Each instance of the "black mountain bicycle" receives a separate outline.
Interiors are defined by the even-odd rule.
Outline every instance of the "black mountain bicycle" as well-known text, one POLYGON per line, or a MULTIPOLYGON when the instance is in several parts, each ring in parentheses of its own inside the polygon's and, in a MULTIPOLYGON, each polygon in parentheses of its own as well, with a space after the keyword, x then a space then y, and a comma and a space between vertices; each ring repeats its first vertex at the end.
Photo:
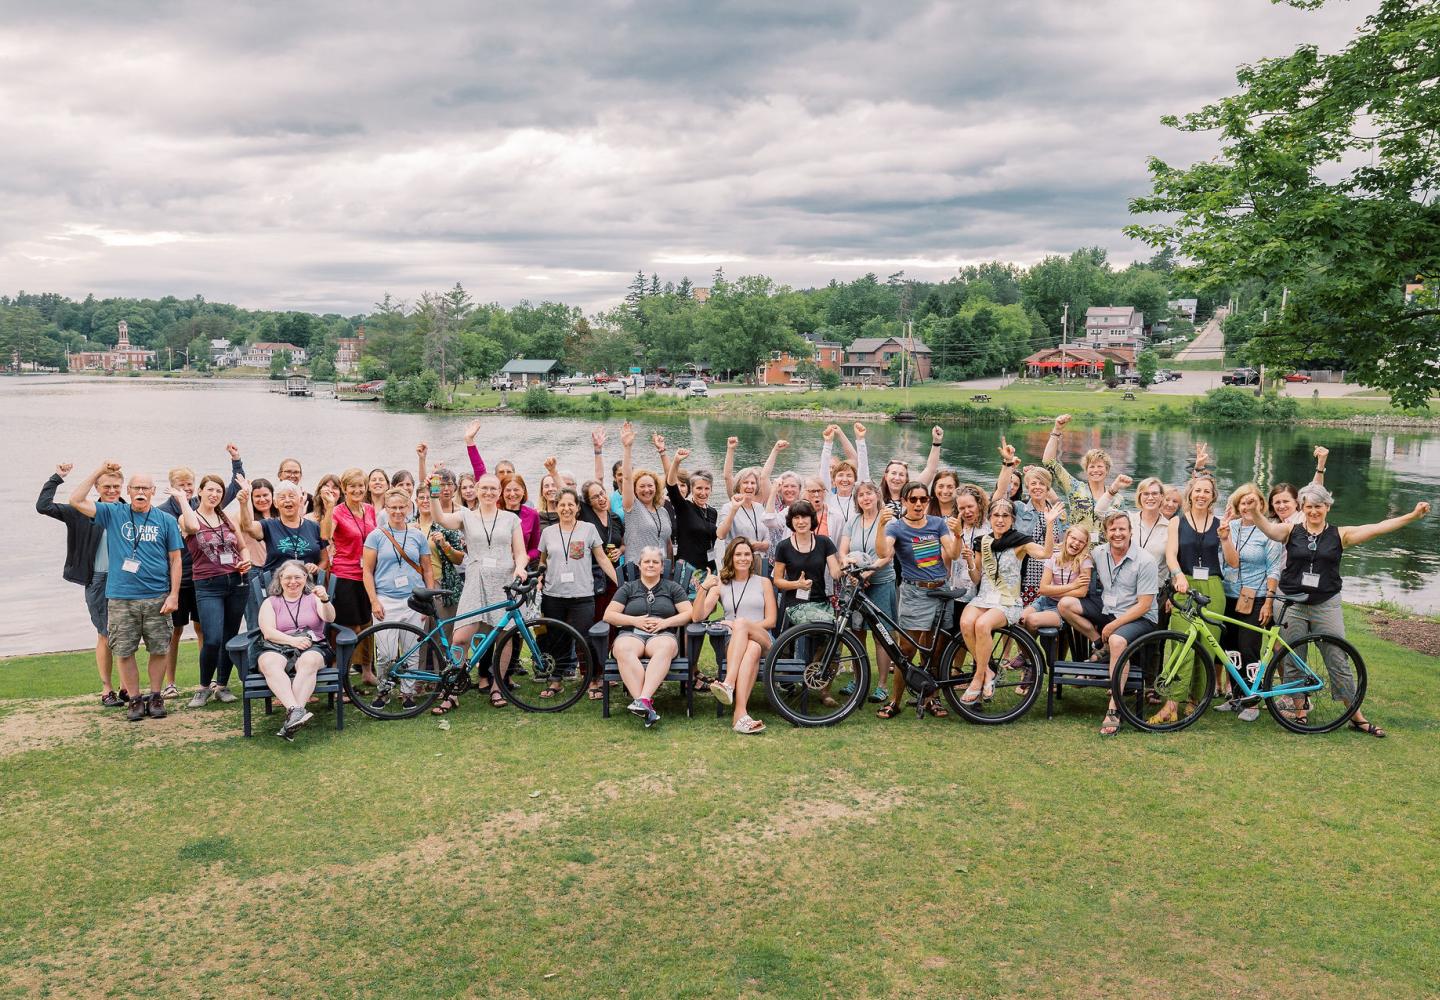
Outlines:
POLYGON ((932 644, 924 647, 906 638, 921 659, 917 666, 902 650, 898 637, 905 632, 898 623, 866 595, 858 577, 864 567, 846 567, 835 620, 801 623, 785 630, 774 641, 763 668, 766 692, 772 706, 793 725, 808 727, 826 726, 841 722, 865 702, 871 685, 871 669, 864 636, 869 631, 904 675, 907 689, 916 696, 917 714, 923 717, 928 701, 939 691, 954 710, 969 721, 981 724, 1006 724, 1024 715, 1035 702, 1045 678, 1046 660, 1036 641, 1024 629, 1009 624, 995 632, 989 663, 994 675, 993 694, 970 704, 961 703, 960 694, 974 678, 963 637, 953 632, 954 602, 964 596, 961 592, 942 589, 930 591, 942 604, 932 644))

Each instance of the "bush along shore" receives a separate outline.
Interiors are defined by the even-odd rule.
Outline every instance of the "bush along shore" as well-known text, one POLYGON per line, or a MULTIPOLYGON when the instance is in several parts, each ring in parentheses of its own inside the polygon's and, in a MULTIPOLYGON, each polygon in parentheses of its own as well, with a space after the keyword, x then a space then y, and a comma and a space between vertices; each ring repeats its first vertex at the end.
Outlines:
POLYGON ((623 399, 601 391, 572 396, 540 387, 509 393, 506 401, 492 391, 442 393, 431 372, 387 384, 384 400, 390 408, 519 413, 530 416, 562 416, 603 419, 615 414, 678 412, 759 418, 828 421, 840 419, 892 419, 990 426, 1051 421, 1058 412, 1072 412, 1096 423, 1117 424, 1255 426, 1405 427, 1425 430, 1440 427, 1440 415, 1433 411, 1394 409, 1383 399, 1301 400, 1268 392, 1257 396, 1249 389, 1223 386, 1199 396, 1151 395, 1140 391, 1127 401, 1122 390, 1101 392, 1015 387, 990 391, 987 401, 974 402, 970 390, 932 384, 907 391, 898 389, 817 391, 811 393, 725 392, 706 398, 689 398, 650 391, 623 399))

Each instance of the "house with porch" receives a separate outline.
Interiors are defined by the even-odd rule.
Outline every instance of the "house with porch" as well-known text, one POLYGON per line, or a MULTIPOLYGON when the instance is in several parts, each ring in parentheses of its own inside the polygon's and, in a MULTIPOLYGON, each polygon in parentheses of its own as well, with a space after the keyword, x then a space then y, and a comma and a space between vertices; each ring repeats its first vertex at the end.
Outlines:
POLYGON ((907 365, 913 382, 922 382, 931 379, 932 350, 918 339, 883 338, 858 338, 846 349, 841 371, 843 381, 860 384, 877 381, 888 382, 891 362, 903 355, 907 355, 907 365))
POLYGON ((1100 306, 1087 308, 1085 320, 1085 344, 1093 348, 1112 347, 1125 347, 1136 349, 1145 346, 1144 313, 1132 307, 1100 306))
MULTIPOLYGON (((784 385, 789 383, 796 374, 797 366, 807 358, 803 355, 793 355, 787 352, 776 351, 771 353, 769 359, 757 366, 756 381, 758 385, 784 385)), ((838 342, 823 341, 806 336, 812 350, 808 358, 820 368, 840 373, 843 365, 844 350, 838 342)))
POLYGON ((500 374, 508 376, 512 384, 519 388, 525 388, 531 385, 551 385, 559 378, 562 366, 558 359, 516 359, 506 363, 500 370, 500 374))

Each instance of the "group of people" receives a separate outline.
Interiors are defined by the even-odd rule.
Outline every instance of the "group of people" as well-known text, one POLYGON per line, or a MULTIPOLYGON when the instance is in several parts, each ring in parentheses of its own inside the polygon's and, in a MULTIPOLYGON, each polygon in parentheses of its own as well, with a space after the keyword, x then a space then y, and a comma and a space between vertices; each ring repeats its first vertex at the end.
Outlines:
MULTIPOLYGON (((651 435, 656 468, 636 459, 637 432, 627 421, 619 431, 620 457, 606 469, 606 429, 592 431, 593 471, 583 480, 546 458, 534 492, 511 460, 487 464, 480 451, 478 419, 464 430, 468 472, 430 463, 427 444, 416 446, 416 472, 353 468, 319 477, 307 492, 298 460, 282 460, 275 479, 247 479, 237 446, 228 445, 229 477, 172 468, 165 487, 108 461, 74 486, 65 503, 54 498, 73 467, 61 464, 42 490, 36 510, 68 525, 64 578, 85 587, 104 706, 125 707, 130 720, 164 717, 175 688, 175 647, 185 625, 193 625, 200 648, 200 682, 187 707, 231 701, 228 644, 247 619, 262 635, 257 667, 286 711, 281 734, 289 738, 308 721, 317 672, 333 658, 327 625, 362 631, 376 620, 428 625, 410 598, 418 585, 436 591, 435 608, 459 648, 500 619, 504 588, 540 567, 539 611, 584 632, 604 620, 632 713, 652 727, 659 719, 653 699, 679 652, 678 627, 713 619, 729 631, 726 676, 699 681, 732 711, 732 729, 748 736, 766 728, 749 713, 749 701, 771 639, 790 624, 829 617, 845 566, 855 566, 866 593, 918 645, 927 645, 958 591, 958 627, 976 669, 963 703, 991 696, 993 633, 1006 626, 1071 626, 1113 670, 1128 645, 1160 625, 1180 594, 1204 593, 1231 617, 1263 626, 1274 616, 1276 593, 1305 596, 1286 619, 1286 639, 1319 629, 1343 635, 1340 566, 1344 549, 1420 519, 1430 506, 1374 524, 1341 528, 1328 521, 1334 499, 1323 484, 1327 451, 1317 446, 1315 480, 1305 485, 1240 483, 1222 492, 1202 443, 1182 484, 1118 473, 1105 450, 1085 451, 1076 476, 1060 461, 1069 415, 1056 417, 1040 461, 1027 465, 1002 435, 994 484, 985 487, 941 466, 942 428, 934 427, 923 467, 892 457, 873 479, 864 424, 825 426, 816 469, 776 471, 790 445, 778 439, 760 467, 734 468, 739 439, 729 437, 721 473, 685 468, 691 452, 651 435), (139 679, 137 653, 142 641, 149 653, 147 686, 139 679), (267 582, 266 599, 250 602, 254 572, 267 582), (675 560, 697 570, 691 577, 664 571, 675 560)), ((906 684, 877 643, 879 717, 897 717, 906 684)), ((1246 664, 1259 658, 1260 633, 1237 629, 1217 637, 1246 664)), ((395 652, 360 645, 352 660, 365 685, 395 652)), ((1222 675, 1219 706, 1251 722, 1259 710, 1229 693, 1222 675)), ((492 706, 507 706, 500 685, 483 675, 475 686, 492 706)), ((1155 719, 1164 722, 1191 705, 1155 696, 1155 719)), ((1202 670, 1169 690, 1199 701, 1202 670)), ((1386 733, 1357 710, 1350 725, 1375 737, 1386 733)), ((1336 665, 1335 696, 1354 696, 1343 665, 1336 665)), ((1099 732, 1111 736, 1121 725, 1112 700, 1099 732)), ((458 706, 448 698, 432 709, 442 715, 458 706)), ((947 714, 937 699, 928 713, 947 714)))

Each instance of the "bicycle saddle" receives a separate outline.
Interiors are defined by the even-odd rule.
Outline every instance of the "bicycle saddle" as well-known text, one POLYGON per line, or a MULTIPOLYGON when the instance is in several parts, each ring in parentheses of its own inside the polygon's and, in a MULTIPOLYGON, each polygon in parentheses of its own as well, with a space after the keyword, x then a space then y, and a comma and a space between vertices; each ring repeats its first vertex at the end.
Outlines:
POLYGON ((943 599, 957 601, 963 600, 968 596, 967 592, 952 589, 938 588, 928 592, 937 599, 943 599))
POLYGON ((419 587, 412 588, 412 597, 419 600, 429 600, 444 594, 442 589, 419 587))

